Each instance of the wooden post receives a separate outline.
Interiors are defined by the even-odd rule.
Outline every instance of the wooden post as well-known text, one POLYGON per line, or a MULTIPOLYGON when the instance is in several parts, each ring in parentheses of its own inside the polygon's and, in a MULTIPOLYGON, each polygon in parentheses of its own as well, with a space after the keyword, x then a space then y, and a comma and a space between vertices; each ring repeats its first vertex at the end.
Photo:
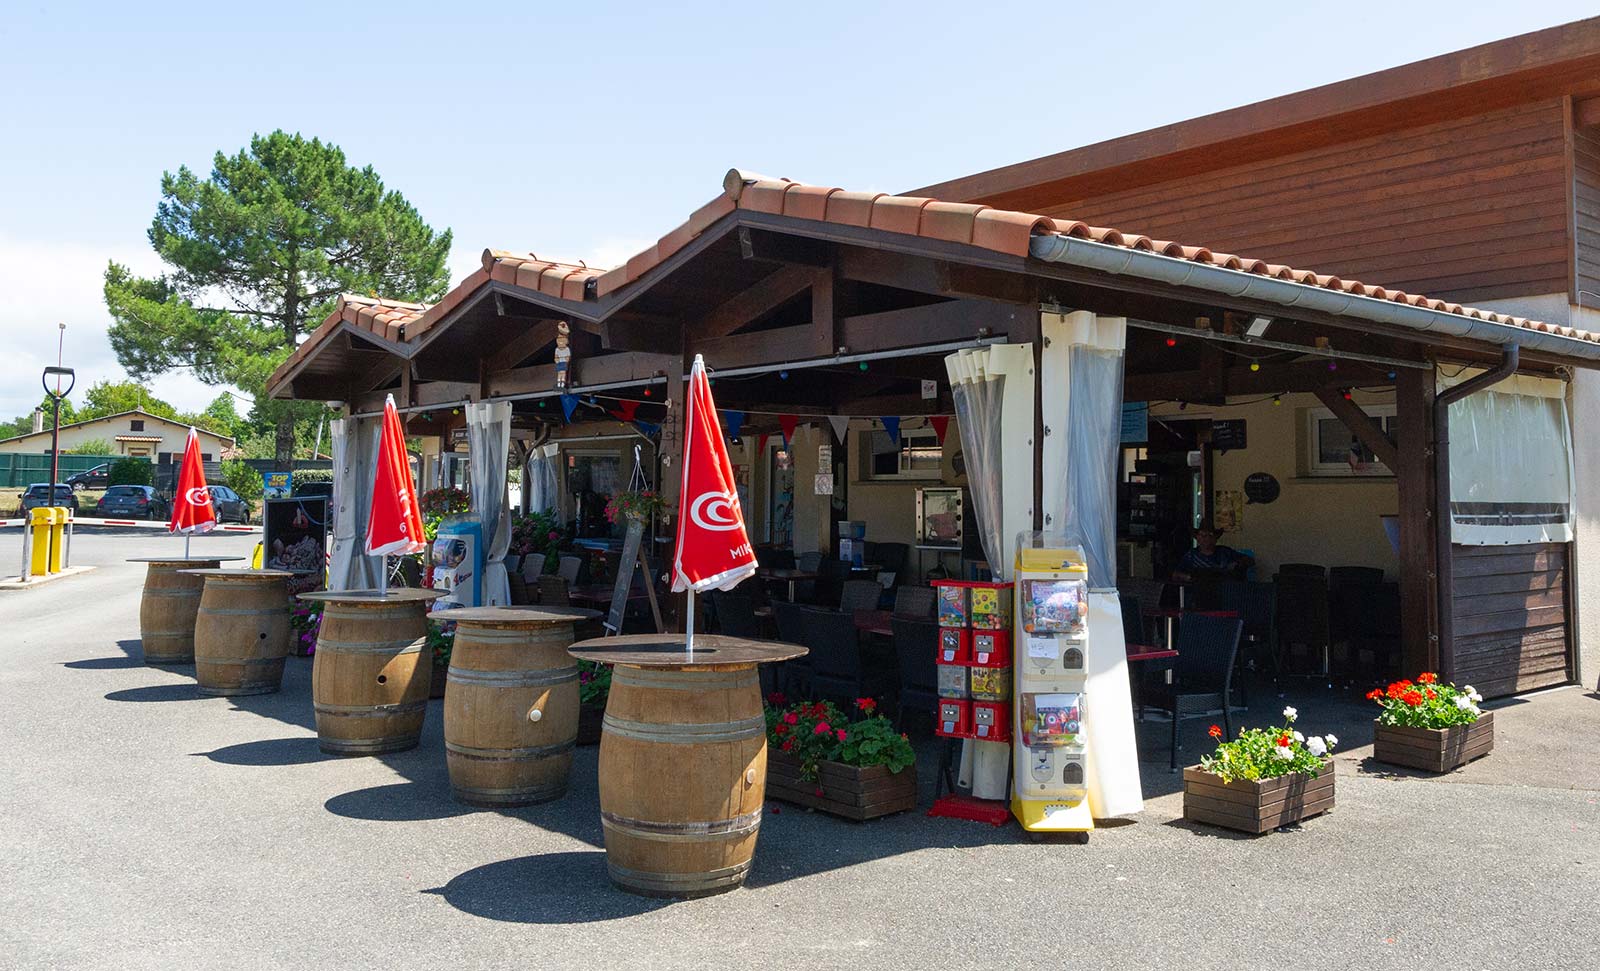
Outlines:
POLYGON ((1435 544, 1434 432, 1432 418, 1434 392, 1432 371, 1404 368, 1396 376, 1397 431, 1396 474, 1399 494, 1400 574, 1403 674, 1413 677, 1419 672, 1437 670, 1439 657, 1439 636, 1436 589, 1437 567, 1435 544))

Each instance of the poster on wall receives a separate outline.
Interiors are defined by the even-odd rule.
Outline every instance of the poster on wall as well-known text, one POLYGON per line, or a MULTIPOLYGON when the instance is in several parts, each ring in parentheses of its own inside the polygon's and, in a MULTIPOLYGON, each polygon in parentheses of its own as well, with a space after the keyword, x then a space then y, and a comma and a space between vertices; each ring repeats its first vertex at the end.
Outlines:
POLYGON ((267 500, 286 499, 292 494, 292 472, 284 471, 270 471, 262 473, 263 483, 263 498, 267 500))
POLYGON ((1216 527, 1225 532, 1235 532, 1243 528, 1244 494, 1238 490, 1214 490, 1213 522, 1216 527))

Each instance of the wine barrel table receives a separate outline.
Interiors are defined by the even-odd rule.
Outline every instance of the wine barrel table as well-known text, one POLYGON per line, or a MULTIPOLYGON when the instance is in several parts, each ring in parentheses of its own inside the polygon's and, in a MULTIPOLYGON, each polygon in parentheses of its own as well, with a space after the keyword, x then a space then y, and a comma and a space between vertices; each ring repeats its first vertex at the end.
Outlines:
POLYGON ((567 649, 573 643, 575 623, 600 617, 599 610, 530 606, 450 609, 437 618, 456 622, 444 708, 444 734, 447 765, 454 795, 460 802, 483 807, 523 806, 556 799, 566 794, 578 728, 579 707, 578 668, 567 649))
POLYGON ((204 568, 179 571, 184 575, 200 577, 204 584, 194 632, 194 661, 200 694, 215 696, 233 696, 271 693, 280 690, 290 643, 288 580, 296 575, 288 570, 204 568))
POLYGON ((224 562, 239 561, 244 557, 170 556, 133 557, 126 562, 148 564, 140 609, 140 633, 144 662, 149 665, 176 665, 193 663, 195 627, 204 579, 179 572, 194 568, 217 568, 224 562))
POLYGON ((432 675, 432 659, 426 645, 428 604, 446 594, 432 589, 399 588, 387 590, 322 591, 299 594, 300 599, 324 604, 313 664, 313 705, 320 750, 329 754, 360 756, 397 752, 415 747, 420 739, 432 675))
POLYGON ((611 687, 603 725, 599 762, 599 794, 609 877, 620 889, 645 896, 679 898, 704 896, 733 890, 745 881, 757 839, 765 791, 766 735, 757 665, 805 656, 807 649, 798 645, 711 635, 696 635, 693 653, 686 652, 682 633, 594 638, 573 645, 569 653, 580 659, 614 665, 611 687))

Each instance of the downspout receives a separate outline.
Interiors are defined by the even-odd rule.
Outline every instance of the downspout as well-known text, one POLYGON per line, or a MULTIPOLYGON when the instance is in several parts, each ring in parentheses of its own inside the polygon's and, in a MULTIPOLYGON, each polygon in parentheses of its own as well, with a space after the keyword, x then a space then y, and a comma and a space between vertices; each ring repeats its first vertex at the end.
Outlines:
POLYGON ((1513 342, 1504 348, 1501 361, 1496 367, 1438 394, 1433 404, 1433 420, 1435 436, 1435 456, 1436 595, 1437 599, 1439 676, 1447 683, 1454 679, 1455 653, 1453 638, 1453 573, 1450 462, 1449 406, 1514 374, 1519 363, 1519 345, 1513 342))

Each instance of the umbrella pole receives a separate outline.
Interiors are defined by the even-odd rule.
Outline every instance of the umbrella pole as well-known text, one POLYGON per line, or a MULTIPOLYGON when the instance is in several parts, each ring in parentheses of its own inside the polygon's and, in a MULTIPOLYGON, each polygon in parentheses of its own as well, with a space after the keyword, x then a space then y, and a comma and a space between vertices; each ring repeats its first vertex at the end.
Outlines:
POLYGON ((386 597, 387 593, 387 553, 381 557, 380 568, 380 578, 379 589, 380 597, 386 597))
POLYGON ((190 538, 191 534, 185 531, 185 547, 184 558, 188 559, 190 555, 190 538))
POLYGON ((692 586, 687 589, 686 612, 686 651, 692 658, 695 624, 695 615, 694 611, 695 599, 695 593, 692 586))

